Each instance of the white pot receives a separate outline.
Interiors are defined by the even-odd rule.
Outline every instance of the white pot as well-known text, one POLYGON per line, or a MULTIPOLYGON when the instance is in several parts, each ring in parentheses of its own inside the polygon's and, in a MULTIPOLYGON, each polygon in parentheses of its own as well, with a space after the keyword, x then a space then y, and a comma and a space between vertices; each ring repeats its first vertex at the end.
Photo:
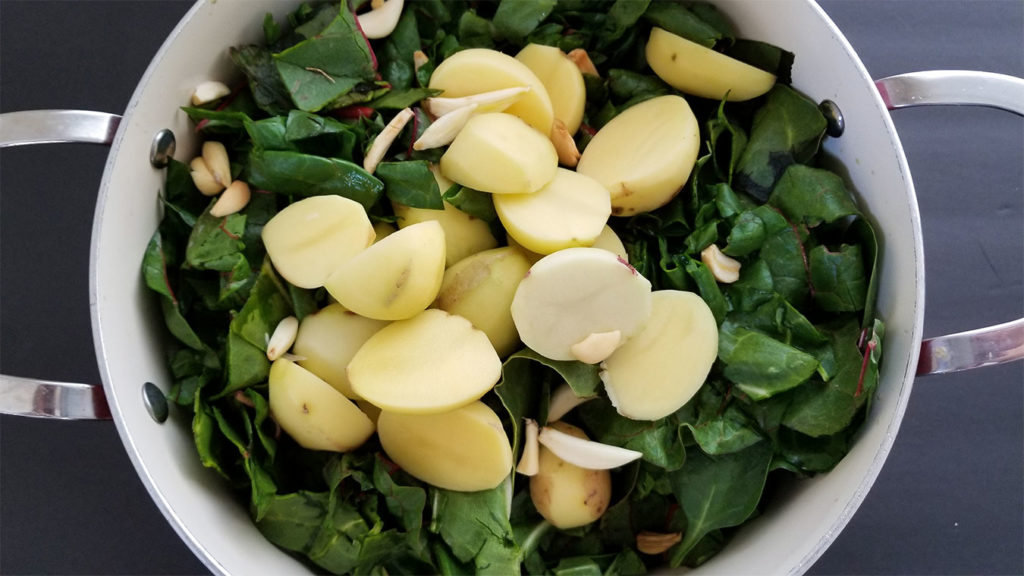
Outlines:
MULTIPOLYGON (((163 172, 149 166, 152 135, 167 127, 177 135, 177 159, 193 157, 196 145, 190 120, 178 108, 200 81, 234 75, 224 47, 259 40, 262 13, 285 14, 292 5, 266 0, 198 2, 167 40, 141 80, 117 130, 105 170, 95 216, 91 254, 90 299, 97 358, 112 416, 130 457, 154 501, 184 541, 213 572, 229 574, 279 574, 305 571, 305 567, 267 543, 254 527, 244 507, 235 505, 219 477, 199 465, 189 429, 155 422, 139 401, 142 382, 168 382, 161 343, 163 330, 152 296, 141 283, 138 264, 159 217, 156 193, 162 186, 163 172)), ((797 54, 793 85, 815 101, 830 99, 840 104, 847 128, 841 138, 827 139, 826 149, 847 168, 848 181, 881 230, 883 249, 878 313, 887 323, 886 351, 878 398, 853 450, 832 472, 797 483, 699 572, 708 574, 801 573, 814 562, 845 525, 873 484, 897 434, 918 365, 924 315, 924 269, 921 226, 909 168, 885 105, 863 65, 839 31, 816 5, 806 0, 749 2, 722 0, 722 10, 738 23, 740 35, 775 43, 797 54)), ((1016 323, 1009 333, 1018 346, 1024 345, 1024 324, 1016 323)), ((1024 87, 1018 83, 1010 103, 1024 104, 1024 87)), ((0 127, 4 141, 13 122, 9 116, 0 127)))

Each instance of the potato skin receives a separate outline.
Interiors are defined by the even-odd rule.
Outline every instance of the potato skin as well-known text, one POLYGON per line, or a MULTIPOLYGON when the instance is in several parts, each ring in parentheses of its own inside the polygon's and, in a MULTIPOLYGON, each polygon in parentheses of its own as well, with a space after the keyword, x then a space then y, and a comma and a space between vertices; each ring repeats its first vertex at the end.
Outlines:
MULTIPOLYGON (((538 473, 530 478, 530 488, 531 498, 536 509, 549 523, 562 530, 587 525, 599 519, 608 508, 611 496, 611 478, 609 470, 588 470, 563 461, 545 447, 541 445, 538 473)), ((574 426, 563 422, 555 422, 548 425, 562 432, 581 438, 586 438, 585 432, 574 426)))

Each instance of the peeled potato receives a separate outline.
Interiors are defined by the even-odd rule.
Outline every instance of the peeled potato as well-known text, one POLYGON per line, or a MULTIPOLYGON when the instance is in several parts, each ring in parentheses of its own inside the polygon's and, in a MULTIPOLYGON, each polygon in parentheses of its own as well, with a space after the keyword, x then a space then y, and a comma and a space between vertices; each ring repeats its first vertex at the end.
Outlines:
POLYGON ((388 457, 414 477, 440 488, 459 491, 475 491, 491 489, 500 484, 511 472, 513 457, 511 447, 498 416, 484 403, 477 401, 452 411, 436 414, 404 414, 382 411, 378 420, 378 433, 382 446, 388 457))
POLYGON ((348 375, 355 394, 386 411, 423 414, 449 411, 477 400, 493 387, 500 377, 501 361, 484 333, 476 328, 466 319, 437 309, 428 309, 413 318, 392 323, 369 338, 348 365, 348 375))
POLYGON ((620 414, 628 418, 640 420, 657 420, 673 413, 687 403, 700 389, 717 357, 718 349, 718 328, 715 318, 706 303, 696 293, 671 290, 653 291, 651 314, 644 327, 603 362, 600 375, 610 400, 620 414))
POLYGON ((532 266, 527 276, 519 283, 511 307, 512 316, 523 343, 545 357, 555 360, 573 360, 587 350, 573 350, 573 346, 586 340, 593 334, 619 332, 621 340, 625 340, 642 327, 651 312, 651 283, 619 257, 605 250, 585 247, 565 249, 544 257, 532 266))
MULTIPOLYGON (((403 228, 424 221, 435 220, 439 222, 444 231, 446 248, 445 252, 446 268, 465 258, 480 251, 496 247, 498 244, 487 222, 474 217, 458 209, 447 202, 444 202, 444 210, 414 208, 392 202, 399 227, 403 228)), ((442 175, 436 167, 431 169, 441 191, 447 190, 453 183, 442 175)))
POLYGON ((554 177, 558 162, 557 154, 546 133, 542 134, 514 116, 503 113, 488 113, 473 116, 454 139, 440 160, 440 170, 445 177, 464 186, 486 192, 497 194, 529 194, 537 191, 554 177))
POLYGON ((327 306, 314 314, 308 315, 301 321, 292 350, 293 354, 301 358, 297 363, 325 381, 347 397, 353 399, 358 398, 351 388, 346 371, 348 363, 362 344, 371 336, 385 326, 387 322, 364 317, 345 309, 342 305, 335 303, 327 306))
POLYGON ((446 270, 435 304, 438 308, 463 317, 485 333, 499 356, 504 357, 514 352, 519 343, 519 336, 510 312, 510 307, 516 288, 531 266, 531 262, 520 249, 512 247, 501 247, 477 253, 457 263, 446 270))
POLYGON ((503 111, 520 118, 546 136, 550 133, 554 116, 550 99, 542 82, 525 64, 506 54, 494 50, 482 48, 472 48, 457 52, 440 63, 431 75, 428 88, 444 90, 441 96, 447 98, 469 96, 501 89, 525 86, 531 88, 503 111))
POLYGON ((568 247, 592 245, 601 233, 611 213, 611 206, 608 192, 602 185, 591 178, 563 168, 558 168, 554 178, 536 193, 527 195, 494 195, 495 209, 508 234, 524 247, 535 253, 548 254, 568 247))
POLYGON ((289 282, 299 287, 311 289, 322 286, 330 273, 374 242, 375 232, 362 205, 350 199, 335 195, 313 196, 296 202, 282 210, 267 222, 263 228, 261 235, 274 268, 289 282))
POLYGON ((442 280, 445 263, 445 241, 443 229, 437 221, 428 221, 403 228, 371 246, 339 267, 325 282, 326 289, 340 304, 360 315, 379 320, 395 320, 409 318, 427 308, 436 296, 442 280))
MULTIPOLYGON (((566 529, 587 525, 599 519, 607 509, 611 496, 611 478, 609 470, 597 470, 585 469, 564 461, 545 447, 541 445, 537 474, 530 478, 530 492, 532 501, 536 509, 546 520, 559 529, 566 529)), ((587 440, 586 434, 577 427, 559 421, 547 425, 564 433, 587 440)))
POLYGON ((670 201, 687 181, 698 154, 700 143, 698 122, 686 101, 679 96, 669 95, 650 99, 626 109, 598 131, 584 150, 577 166, 577 172, 591 177, 605 186, 611 195, 612 213, 617 216, 627 216, 656 209, 670 201))
POLYGON ((578 66, 560 49, 556 47, 530 43, 514 57, 526 65, 540 80, 544 86, 551 101, 554 117, 562 121, 570 134, 574 134, 581 124, 586 100, 586 91, 582 74, 578 66))
POLYGON ((766 93, 775 85, 776 77, 769 73, 662 29, 655 27, 651 32, 645 51, 647 62, 655 73, 665 82, 684 93, 715 100, 742 101, 751 99, 766 93))
POLYGON ((269 375, 269 407, 275 421, 299 444, 307 449, 346 452, 359 447, 373 434, 375 427, 372 421, 351 401, 318 377, 289 360, 281 358, 272 363, 269 375))
POLYGON ((622 241, 610 226, 605 225, 597 238, 591 247, 603 249, 615 254, 624 260, 628 262, 628 254, 622 241))

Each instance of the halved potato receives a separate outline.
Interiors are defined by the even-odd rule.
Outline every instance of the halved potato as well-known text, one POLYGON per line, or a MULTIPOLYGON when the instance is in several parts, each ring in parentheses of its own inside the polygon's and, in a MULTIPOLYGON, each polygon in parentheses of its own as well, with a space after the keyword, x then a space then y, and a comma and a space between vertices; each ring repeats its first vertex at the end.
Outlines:
POLYGON ((702 386, 717 356, 718 350, 718 328, 715 318, 706 303, 696 293, 670 290, 652 292, 652 308, 650 317, 642 328, 602 363, 600 376, 611 401, 621 415, 636 420, 657 420, 673 413, 687 403, 702 386))
POLYGON ((547 134, 541 134, 516 117, 505 113, 489 113, 472 116, 450 145, 440 160, 440 171, 446 178, 473 189, 496 194, 528 194, 536 192, 553 178, 558 164, 557 153, 547 134))
POLYGON ((348 365, 348 374, 354 393, 385 411, 422 414, 446 412, 479 399, 497 383, 501 372, 501 361, 484 333, 476 328, 466 319, 438 309, 428 309, 410 319, 393 322, 369 338, 348 365))
POLYGON ((364 317, 346 309, 341 304, 333 303, 313 314, 307 316, 301 321, 292 351, 296 356, 302 358, 296 362, 329 384, 350 399, 359 398, 351 389, 346 370, 348 363, 365 341, 371 336, 385 326, 387 322, 364 317))
POLYGON ((290 205, 279 212, 264 225, 261 235, 272 264, 281 276, 298 287, 311 289, 323 286, 328 276, 344 263, 373 243, 375 236, 373 227, 362 205, 350 199, 335 195, 325 195, 306 198, 290 205))
POLYGON ((653 27, 645 49, 646 59, 653 71, 665 82, 684 93, 715 100, 742 101, 751 99, 766 93, 774 86, 776 79, 774 75, 747 64, 660 28, 653 27))
POLYGON ((414 477, 440 488, 459 491, 475 491, 491 489, 500 484, 511 472, 513 460, 511 446, 498 416, 484 403, 477 401, 452 411, 436 414, 405 414, 382 411, 378 420, 378 433, 382 446, 388 457, 414 477))
POLYGON ((576 171, 589 176, 604 185, 611 195, 612 213, 617 216, 627 216, 656 209, 675 197, 687 180, 696 161, 701 141, 698 122, 686 101, 679 96, 667 95, 650 99, 630 107, 615 117, 598 131, 582 153, 576 171))
MULTIPOLYGON (((607 509, 611 496, 611 477, 608 469, 598 470, 586 469, 566 462, 551 452, 547 447, 540 446, 538 473, 530 478, 530 489, 531 499, 538 512, 555 527, 565 529, 587 525, 599 519, 607 509)), ((578 438, 587 439, 586 434, 578 428, 564 422, 552 422, 549 426, 562 432, 578 438)))
POLYGON ((379 320, 395 320, 409 318, 426 309, 438 294, 445 266, 445 241, 443 229, 437 221, 427 221, 403 228, 374 244, 336 269, 325 282, 326 289, 340 304, 360 315, 379 320))
POLYGON ((554 117, 562 121, 570 134, 575 134, 581 124, 586 100, 585 84, 580 68, 558 47, 530 43, 514 57, 526 65, 540 80, 544 86, 551 101, 554 117))
POLYGON ((535 253, 548 254, 568 247, 592 245, 601 233, 611 213, 610 197, 607 190, 598 182, 584 175, 559 167, 553 179, 533 195, 494 195, 495 209, 508 234, 524 247, 535 253))
POLYGON ((269 376, 269 405, 272 416, 285 432, 303 447, 314 450, 324 450, 346 452, 359 447, 373 434, 375 427, 372 421, 350 400, 324 381, 290 360, 280 358, 271 365, 269 376))
POLYGON ((440 63, 431 75, 428 88, 443 90, 442 97, 462 97, 507 88, 526 86, 531 88, 503 111, 520 118, 546 136, 550 133, 552 122, 554 117, 552 105, 543 83, 525 64, 508 55, 495 50, 483 48, 472 48, 457 52, 440 63))

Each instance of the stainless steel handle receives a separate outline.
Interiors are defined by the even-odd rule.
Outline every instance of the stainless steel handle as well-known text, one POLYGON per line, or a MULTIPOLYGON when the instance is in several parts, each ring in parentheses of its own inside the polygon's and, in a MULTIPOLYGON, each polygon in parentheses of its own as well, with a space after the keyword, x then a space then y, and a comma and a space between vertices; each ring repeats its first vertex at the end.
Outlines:
MULTIPOLYGON (((10 376, 0 374, 0 413, 36 417, 64 419, 110 419, 111 416, 102 385, 56 382, 10 376)), ((111 144, 120 121, 120 116, 100 112, 65 110, 36 110, 0 114, 0 148, 19 145, 53 143, 76 143, 111 144)))
MULTIPOLYGON (((893 76, 877 80, 875 84, 888 110, 925 105, 971 105, 992 107, 1024 116, 1024 79, 993 73, 970 71, 926 71, 893 76)), ((1024 359, 1024 318, 995 326, 923 340, 917 374, 922 375, 952 372, 1024 359)))

